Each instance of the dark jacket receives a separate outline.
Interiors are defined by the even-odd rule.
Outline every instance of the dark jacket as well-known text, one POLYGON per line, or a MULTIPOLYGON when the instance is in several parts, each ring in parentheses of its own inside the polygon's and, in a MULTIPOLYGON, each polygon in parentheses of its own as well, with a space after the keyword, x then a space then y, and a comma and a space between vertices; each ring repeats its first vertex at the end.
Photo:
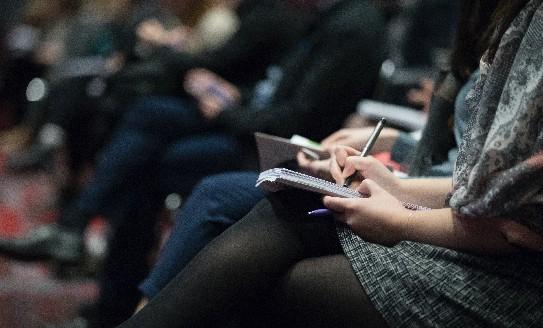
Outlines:
POLYGON ((283 77, 269 107, 256 111, 248 105, 232 108, 221 113, 216 122, 237 135, 250 135, 254 132, 259 131, 287 137, 295 133, 316 139, 321 139, 340 127, 346 116, 354 110, 358 101, 363 97, 372 96, 380 65, 384 58, 383 44, 384 20, 380 12, 367 1, 353 0, 344 0, 335 5, 324 13, 307 32, 300 42, 286 54, 282 63, 283 77))
POLYGON ((230 82, 242 88, 251 88, 256 81, 264 78, 266 69, 270 64, 278 62, 283 56, 298 40, 308 23, 309 17, 303 14, 281 0, 244 0, 236 10, 240 21, 240 26, 237 32, 222 46, 217 49, 194 56, 170 52, 162 54, 170 72, 182 80, 186 71, 192 68, 199 67, 206 68, 216 73, 230 82))
POLYGON ((123 108, 135 98, 139 96, 152 95, 187 96, 183 91, 183 84, 185 73, 190 69, 199 67, 211 70, 244 90, 251 89, 254 83, 265 76, 265 70, 268 65, 278 62, 283 55, 298 39, 307 26, 308 18, 300 15, 291 7, 279 0, 244 0, 238 8, 240 23, 238 31, 222 46, 212 51, 198 55, 192 55, 180 53, 169 48, 156 49, 151 56, 126 67, 120 72, 109 79, 108 100, 105 105, 112 111, 119 108, 123 108))

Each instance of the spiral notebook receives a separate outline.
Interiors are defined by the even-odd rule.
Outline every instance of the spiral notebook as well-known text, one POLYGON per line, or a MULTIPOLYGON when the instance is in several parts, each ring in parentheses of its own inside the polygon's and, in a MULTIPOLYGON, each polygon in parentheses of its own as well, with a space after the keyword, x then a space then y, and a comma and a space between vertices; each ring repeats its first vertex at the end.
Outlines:
MULTIPOLYGON (((289 188, 296 188, 325 195, 348 198, 365 197, 357 191, 328 181, 305 174, 284 168, 274 168, 261 172, 256 182, 256 186, 268 191, 273 192, 283 189, 289 188)), ((429 208, 409 203, 403 203, 405 208, 413 210, 429 210, 429 208)))

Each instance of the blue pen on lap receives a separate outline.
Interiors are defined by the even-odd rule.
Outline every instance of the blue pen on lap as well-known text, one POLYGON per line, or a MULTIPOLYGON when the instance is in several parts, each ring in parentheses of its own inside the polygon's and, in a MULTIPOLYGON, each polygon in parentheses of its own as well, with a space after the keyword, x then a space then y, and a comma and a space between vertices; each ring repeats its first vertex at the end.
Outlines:
MULTIPOLYGON (((372 133, 370 137, 364 147, 359 157, 364 157, 368 155, 376 141, 386 122, 386 118, 382 117, 379 121, 372 133)), ((324 208, 322 209, 318 209, 311 211, 307 213, 308 216, 317 217, 330 216, 333 212, 328 209, 324 208)), ((344 187, 348 187, 351 185, 352 181, 356 175, 356 172, 355 172, 345 180, 344 187)))
POLYGON ((321 217, 330 216, 334 213, 331 210, 324 208, 320 209, 318 209, 308 212, 307 215, 313 217, 321 217))

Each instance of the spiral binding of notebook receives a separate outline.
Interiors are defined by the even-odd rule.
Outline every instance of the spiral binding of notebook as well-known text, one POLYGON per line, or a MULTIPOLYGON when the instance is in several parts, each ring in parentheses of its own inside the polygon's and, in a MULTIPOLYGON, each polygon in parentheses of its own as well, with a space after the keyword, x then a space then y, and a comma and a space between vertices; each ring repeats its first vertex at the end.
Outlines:
MULTIPOLYGON (((261 172, 257 180, 256 186, 272 192, 289 187, 297 188, 325 195, 348 198, 365 197, 357 191, 322 179, 298 172, 283 168, 274 168, 263 172, 261 172)), ((404 207, 411 210, 429 210, 429 208, 409 203, 403 202, 404 207)))

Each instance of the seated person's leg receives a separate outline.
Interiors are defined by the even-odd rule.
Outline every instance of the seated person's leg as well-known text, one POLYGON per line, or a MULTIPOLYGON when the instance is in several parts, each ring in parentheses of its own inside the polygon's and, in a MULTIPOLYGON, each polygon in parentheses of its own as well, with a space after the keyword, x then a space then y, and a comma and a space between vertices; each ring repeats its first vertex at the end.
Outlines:
POLYGON ((149 97, 139 98, 125 115, 123 126, 128 129, 135 129, 170 140, 179 138, 188 135, 205 131, 206 122, 202 117, 194 102, 188 99, 175 97, 149 97))
MULTIPOLYGON (((135 185, 121 193, 131 204, 122 208, 127 202, 116 202, 114 211, 116 228, 109 247, 109 251, 101 281, 101 292, 97 306, 101 324, 113 321, 119 323, 118 319, 125 319, 133 313, 135 303, 140 298, 137 286, 146 275, 148 270, 148 258, 153 246, 146 243, 156 223, 157 215, 166 195, 173 192, 185 194, 204 176, 229 168, 236 163, 238 158, 237 145, 233 138, 220 134, 206 134, 184 138, 172 144, 161 158, 160 162, 154 169, 137 181, 139 185, 135 185), (138 244, 137 251, 132 245, 138 244), (142 230, 140 226, 147 226, 142 230)), ((193 250, 172 250, 174 258, 180 256, 179 262, 188 262, 192 257, 191 252, 195 254, 200 248, 193 250)), ((197 239, 204 227, 194 226, 194 234, 190 238, 197 239)), ((260 198, 257 199, 241 214, 235 216, 236 220, 247 213, 260 198)), ((162 284, 164 285, 182 269, 171 272, 171 277, 162 284)), ((256 179, 256 174, 247 184, 252 188, 256 179)), ((213 192, 211 188, 204 187, 209 192, 213 192)), ((202 240, 213 238, 207 236, 202 240)), ((213 237, 219 233, 212 233, 213 237)))
POLYGON ((200 327, 219 326, 233 315, 242 315, 244 310, 253 305, 259 305, 270 297, 279 280, 289 269, 292 265, 305 258, 333 254, 340 252, 334 221, 329 218, 310 218, 306 216, 307 211, 322 205, 318 197, 298 192, 285 192, 280 195, 272 195, 270 199, 262 201, 243 219, 235 224, 216 238, 197 255, 147 306, 120 327, 200 327))
POLYGON ((36 136, 31 146, 23 151, 10 157, 8 163, 8 168, 12 170, 21 170, 39 168, 47 165, 55 152, 63 146, 68 146, 69 155, 78 150, 72 147, 77 144, 77 136, 88 127, 88 118, 93 114, 97 101, 87 95, 87 86, 93 76, 64 79, 51 84, 48 95, 43 101, 29 105, 34 107, 29 110, 36 111, 33 115, 28 114, 23 124, 34 129, 31 133, 36 136))
POLYGON ((252 207, 265 196, 263 192, 256 188, 255 184, 258 174, 254 172, 232 172, 209 177, 204 179, 196 186, 176 219, 175 225, 158 261, 150 274, 140 288, 146 298, 152 298, 173 278, 180 272, 201 249, 226 229, 249 212, 252 207))
POLYGON ((365 293, 361 292, 361 286, 347 258, 342 254, 305 259, 295 264, 283 278, 279 286, 271 308, 271 315, 279 316, 280 321, 276 327, 386 327, 386 324, 380 313, 376 310, 365 293))
POLYGON ((159 166, 160 168, 160 176, 158 181, 158 185, 164 194, 175 192, 185 196, 189 194, 194 186, 204 177, 214 174, 230 170, 236 170, 242 167, 241 158, 242 151, 238 141, 231 135, 215 132, 210 133, 200 134, 179 139, 170 145, 162 156, 159 166))
POLYGON ((143 176, 149 170, 155 169, 161 155, 169 144, 176 138, 205 129, 203 123, 190 103, 176 98, 166 98, 150 97, 138 100, 131 111, 127 113, 125 119, 111 141, 103 151, 99 159, 94 176, 68 211, 61 217, 60 224, 82 231, 85 227, 90 216, 102 213, 114 204, 116 194, 132 183, 143 176))
POLYGON ((80 260, 82 253, 82 234, 92 216, 103 213, 110 207, 115 205, 116 199, 125 188, 155 169, 160 156, 172 141, 183 136, 207 129, 197 111, 191 104, 180 99, 170 98, 145 98, 140 100, 126 116, 124 122, 111 142, 104 150, 96 168, 94 177, 77 198, 62 212, 57 225, 47 225, 16 240, 0 240, 0 249, 3 253, 23 259, 44 259, 48 258, 64 262, 80 260))
POLYGON ((94 307, 95 311, 95 318, 88 318, 99 327, 107 328, 116 326, 131 316, 141 296, 138 286, 147 275, 150 268, 150 257, 155 248, 158 235, 157 223, 159 218, 158 214, 164 198, 157 196, 152 184, 145 181, 126 192, 116 206, 114 210, 107 213, 107 217, 116 223, 112 230, 112 234, 108 241, 108 251, 102 267, 102 271, 99 277, 100 294, 97 302, 94 307))

